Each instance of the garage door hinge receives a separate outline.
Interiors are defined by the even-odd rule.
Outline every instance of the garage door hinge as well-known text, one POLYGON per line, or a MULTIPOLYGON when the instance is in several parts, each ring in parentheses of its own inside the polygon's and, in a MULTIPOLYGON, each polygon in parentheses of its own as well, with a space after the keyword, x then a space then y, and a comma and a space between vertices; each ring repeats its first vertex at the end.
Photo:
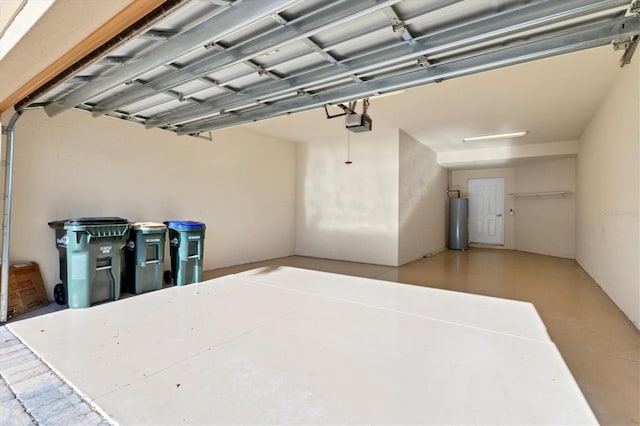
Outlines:
POLYGON ((640 13, 640 1, 638 0, 634 0, 631 4, 628 11, 628 14, 636 14, 640 13))
POLYGON ((612 43, 614 51, 624 50, 628 48, 632 45, 633 41, 634 41, 632 36, 623 40, 613 41, 612 43))

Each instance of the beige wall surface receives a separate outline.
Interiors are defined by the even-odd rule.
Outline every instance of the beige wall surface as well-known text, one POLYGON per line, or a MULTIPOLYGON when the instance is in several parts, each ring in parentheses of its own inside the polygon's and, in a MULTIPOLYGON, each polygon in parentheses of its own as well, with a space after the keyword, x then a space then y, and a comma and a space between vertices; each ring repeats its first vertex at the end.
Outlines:
POLYGON ((515 193, 545 192, 562 190, 575 192, 575 158, 540 161, 511 168, 464 170, 453 170, 450 174, 451 189, 460 189, 463 197, 468 197, 468 180, 474 178, 504 178, 505 182, 505 244, 503 248, 519 250, 535 253, 570 258, 575 258, 575 197, 573 193, 562 195, 519 198, 508 195, 515 193), (514 215, 509 215, 512 208, 514 215))
POLYGON ((93 119, 88 113, 73 110, 54 118, 47 118, 42 110, 25 112, 16 125, 16 137, 11 250, 11 262, 30 260, 40 263, 50 296, 53 286, 59 281, 58 260, 53 231, 46 224, 51 220, 88 216, 120 216, 134 221, 195 220, 207 223, 203 266, 207 269, 290 255, 294 253, 295 184, 295 144, 238 128, 215 132, 213 141, 177 136, 163 130, 145 130, 143 126, 108 118, 93 119))
POLYGON ((520 197, 515 199, 514 209, 516 228, 516 246, 518 250, 567 258, 575 258, 575 220, 576 158, 539 162, 515 168, 516 184, 516 191, 520 193, 528 193, 558 191, 570 191, 564 195, 547 195, 532 197, 520 197))
MULTIPOLYGON (((344 129, 344 138, 318 139, 298 144, 298 149, 296 229, 296 254, 308 256, 387 265, 398 265, 398 129, 376 128, 371 133, 349 133, 344 129), (346 165, 347 137, 350 137, 352 165, 346 165)), ((335 120, 327 126, 344 126, 343 121, 335 120)))
POLYGON ((430 255, 446 248, 446 222, 447 200, 446 192, 448 181, 448 175, 445 169, 438 165, 436 153, 400 129, 399 138, 399 208, 398 263, 402 265, 421 257, 430 255))
POLYGON ((0 38, 16 16, 24 6, 27 2, 27 0, 2 0, 0 3, 0 38))
MULTIPOLYGON (((495 169, 461 170, 452 170, 450 173, 450 189, 455 190, 461 190, 461 197, 468 198, 468 180, 476 178, 504 178, 504 190, 506 194, 515 192, 515 170, 512 168, 497 168, 495 169)), ((504 206, 505 210, 504 219, 504 239, 505 243, 502 248, 507 249, 516 249, 515 216, 509 216, 508 211, 516 206, 513 197, 505 197, 505 201, 504 206)))
POLYGON ((640 125, 638 119, 640 115, 640 63, 635 57, 631 64, 621 69, 618 79, 585 131, 581 139, 577 167, 577 260, 636 326, 640 328, 640 231, 639 227, 640 173, 640 125))

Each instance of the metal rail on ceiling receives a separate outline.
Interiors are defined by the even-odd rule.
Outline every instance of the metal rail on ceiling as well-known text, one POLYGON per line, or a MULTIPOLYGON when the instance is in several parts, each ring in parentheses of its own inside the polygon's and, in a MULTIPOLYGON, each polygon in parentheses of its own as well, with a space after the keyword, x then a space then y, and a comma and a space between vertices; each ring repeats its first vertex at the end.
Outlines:
POLYGON ((623 18, 615 23, 607 22, 557 36, 491 52, 437 67, 427 67, 396 76, 373 80, 347 88, 334 89, 318 95, 313 95, 306 99, 297 99, 274 102, 267 107, 260 107, 250 110, 238 112, 222 117, 183 126, 176 129, 179 135, 199 133, 259 120, 270 118, 289 113, 307 110, 329 104, 368 97, 383 92, 394 91, 507 66, 609 44, 613 36, 629 36, 640 32, 640 22, 634 18, 623 18))
POLYGON ((243 27, 248 26, 267 15, 278 12, 285 8, 301 1, 302 0, 272 0, 268 1, 256 0, 245 0, 229 6, 226 10, 201 24, 184 32, 171 37, 162 47, 151 51, 100 78, 96 79, 73 91, 45 107, 46 112, 52 117, 125 82, 136 78, 149 70, 167 63, 177 56, 196 49, 209 42, 223 37, 243 27))
POLYGON ((340 0, 329 2, 314 0, 238 0, 218 2, 214 13, 183 29, 160 24, 146 30, 137 38, 162 41, 135 52, 117 49, 101 61, 102 70, 70 79, 50 95, 41 96, 36 100, 52 116, 74 107, 92 112, 94 116, 107 115, 143 124, 148 128, 159 127, 181 134, 193 134, 388 92, 612 43, 635 40, 640 32, 638 9, 628 0, 504 0, 489 3, 455 0, 412 2, 408 0, 340 0), (280 51, 275 62, 263 57, 280 51))
POLYGON ((171 89, 187 81, 208 75, 213 69, 223 69, 255 57, 265 51, 272 51, 298 40, 306 38, 321 31, 327 30, 392 4, 397 3, 401 0, 361 0, 357 2, 341 2, 332 3, 318 12, 308 15, 301 19, 289 22, 270 32, 259 36, 247 42, 237 44, 228 48, 220 47, 218 52, 208 57, 149 83, 127 92, 123 95, 118 95, 97 104, 92 109, 94 116, 102 115, 168 89, 171 89))
MULTIPOLYGON (((80 81, 89 81, 86 76, 77 76, 77 73, 88 66, 98 61, 115 64, 116 62, 110 60, 110 56, 105 58, 105 53, 120 46, 140 35, 140 33, 146 34, 154 31, 148 29, 153 25, 173 11, 174 11, 188 1, 186 0, 166 0, 163 4, 155 9, 150 13, 113 37, 99 48, 93 51, 61 72, 55 77, 21 100, 15 106, 15 110, 21 110, 30 104, 43 94, 47 93, 63 81, 73 78, 80 81)), ((154 38, 157 44, 163 40, 156 35, 154 38)))
POLYGON ((464 24, 426 35, 357 56, 340 61, 337 66, 325 65, 290 76, 278 82, 271 82, 232 95, 215 97, 209 101, 192 106, 150 117, 144 121, 147 128, 163 126, 203 117, 216 111, 224 111, 240 107, 246 103, 257 102, 269 96, 273 97, 304 88, 314 84, 333 81, 352 75, 416 59, 422 56, 429 57, 436 54, 461 48, 481 42, 554 23, 572 17, 605 10, 620 2, 615 0, 596 3, 583 1, 571 8, 562 2, 536 4, 503 12, 474 22, 464 24))

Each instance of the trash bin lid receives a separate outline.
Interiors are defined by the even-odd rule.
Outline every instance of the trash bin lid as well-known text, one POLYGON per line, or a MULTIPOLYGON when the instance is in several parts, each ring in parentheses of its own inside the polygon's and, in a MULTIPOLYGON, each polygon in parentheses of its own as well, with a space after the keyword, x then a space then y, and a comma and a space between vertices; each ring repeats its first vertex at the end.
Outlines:
POLYGON ((49 222, 48 225, 51 227, 58 227, 67 225, 70 226, 97 225, 120 224, 127 224, 128 220, 123 218, 117 217, 86 217, 82 218, 68 219, 49 222))
POLYGON ((204 223, 195 221, 167 221, 163 223, 165 223, 168 228, 180 231, 197 230, 206 229, 206 225, 204 223))
POLYGON ((131 224, 130 228, 136 230, 162 230, 166 229, 166 225, 164 223, 150 222, 136 222, 131 224))

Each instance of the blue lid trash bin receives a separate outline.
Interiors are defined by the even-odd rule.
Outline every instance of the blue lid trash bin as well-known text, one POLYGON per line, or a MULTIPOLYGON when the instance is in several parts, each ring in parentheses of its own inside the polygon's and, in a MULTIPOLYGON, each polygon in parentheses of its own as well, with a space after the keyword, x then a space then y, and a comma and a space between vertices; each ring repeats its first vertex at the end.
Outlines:
POLYGON ((56 244, 59 254, 61 284, 56 285, 54 292, 55 301, 61 304, 68 304, 70 308, 86 308, 95 303, 118 300, 120 293, 120 288, 122 257, 122 250, 126 242, 129 230, 129 224, 127 220, 119 217, 87 217, 81 218, 52 221, 47 224, 55 230, 56 244))
POLYGON ((130 231, 125 250, 125 282, 130 293, 135 294, 162 289, 165 243, 167 227, 164 223, 146 222, 137 222, 130 225, 130 231))
POLYGON ((175 284, 179 286, 202 281, 204 240, 205 236, 206 225, 202 222, 190 221, 165 221, 169 234, 171 265, 171 276, 175 284))

